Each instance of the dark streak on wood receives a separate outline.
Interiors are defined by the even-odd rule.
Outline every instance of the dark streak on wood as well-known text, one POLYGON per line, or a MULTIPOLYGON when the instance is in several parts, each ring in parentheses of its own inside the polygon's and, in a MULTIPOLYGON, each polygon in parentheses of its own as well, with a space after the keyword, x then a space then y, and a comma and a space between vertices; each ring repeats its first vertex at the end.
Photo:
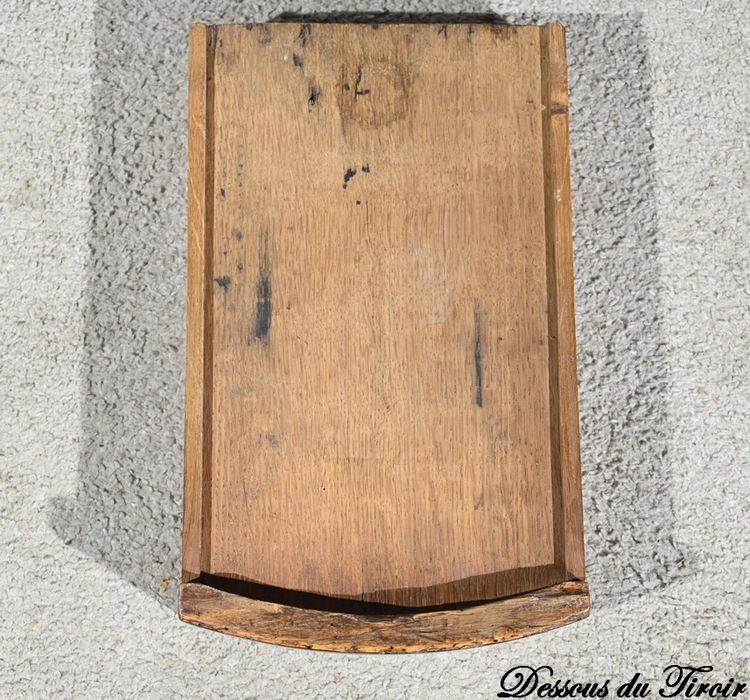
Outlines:
POLYGON ((214 278, 214 280, 225 293, 227 293, 231 282, 231 277, 224 275, 214 278))
POLYGON ((209 27, 208 42, 208 47, 215 49, 218 44, 218 33, 219 29, 218 26, 214 25, 209 27))
POLYGON ((346 189, 349 181, 354 177, 357 171, 355 168, 349 168, 344 172, 343 185, 343 189, 346 189))
POLYGON ((259 278, 256 290, 257 295, 256 304, 256 312, 251 340, 253 342, 260 342, 267 344, 270 331, 272 316, 272 296, 270 263, 268 255, 268 233, 264 232, 261 242, 262 248, 260 257, 259 278))
POLYGON ((310 40, 311 34, 311 24, 307 23, 303 24, 298 34, 297 39, 304 48, 310 40))
POLYGON ((361 89, 360 86, 362 79, 363 75, 362 66, 357 67, 355 82, 355 92, 354 90, 355 99, 359 96, 363 96, 371 94, 369 89, 361 89))
POLYGON ((308 110, 312 111, 316 105, 321 94, 320 89, 315 85, 311 85, 309 90, 308 101, 308 110))
POLYGON ((495 22, 490 25, 490 29, 494 36, 499 39, 504 41, 509 39, 515 35, 516 31, 516 26, 495 22))
POLYGON ((302 69, 304 65, 304 62, 301 56, 296 53, 293 53, 293 65, 298 68, 302 69))
POLYGON ((483 375, 482 358, 481 335, 481 311, 478 300, 475 301, 474 316, 474 357, 475 379, 476 386, 475 389, 475 403, 480 409, 483 405, 483 375))
POLYGON ((272 36, 268 26, 264 24, 261 27, 259 38, 259 42, 261 45, 266 46, 270 44, 272 40, 272 36))

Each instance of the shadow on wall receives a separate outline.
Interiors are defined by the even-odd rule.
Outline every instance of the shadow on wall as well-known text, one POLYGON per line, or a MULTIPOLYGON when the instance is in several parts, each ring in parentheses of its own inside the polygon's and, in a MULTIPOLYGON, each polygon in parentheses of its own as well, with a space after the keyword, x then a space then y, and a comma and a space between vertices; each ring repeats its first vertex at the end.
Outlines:
MULTIPOLYGON (((51 502, 48 521, 61 538, 173 608, 180 573, 186 192, 186 27, 191 19, 213 22, 249 21, 238 3, 207 11, 199 4, 160 2, 144 7, 122 0, 102 2, 96 14, 95 81, 93 93, 95 120, 91 157, 92 225, 89 238, 83 404, 83 438, 77 494, 51 502)), ((684 572, 683 555, 676 549, 668 454, 669 428, 665 397, 670 384, 660 302, 662 290, 658 260, 648 56, 639 17, 582 14, 558 18, 567 25, 570 72, 583 463, 589 580, 599 605, 664 586, 684 572)), ((454 22, 459 16, 409 15, 410 20, 454 22)), ((549 17, 511 17, 512 22, 554 19, 549 17)), ((466 14, 484 10, 467 5, 466 14)))

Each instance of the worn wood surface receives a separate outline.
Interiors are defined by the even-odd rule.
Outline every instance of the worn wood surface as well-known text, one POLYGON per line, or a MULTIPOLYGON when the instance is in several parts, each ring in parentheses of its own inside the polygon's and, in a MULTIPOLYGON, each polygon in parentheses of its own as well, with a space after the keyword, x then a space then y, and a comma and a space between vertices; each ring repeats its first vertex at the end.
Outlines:
POLYGON ((543 131, 545 174, 545 225, 546 229, 550 375, 551 437, 553 463, 553 490, 556 494, 555 510, 559 513, 556 547, 556 561, 566 573, 565 577, 584 578, 583 521, 581 498, 581 484, 573 268, 572 206, 569 169, 567 64, 565 53, 565 33, 560 24, 546 26, 540 33, 541 81, 544 108, 543 131))
POLYGON ((305 609, 250 599, 195 583, 182 584, 180 594, 180 616, 184 621, 236 636, 293 647, 345 652, 421 652, 456 649, 505 641, 546 631, 585 618, 589 610, 589 595, 586 583, 577 581, 559 584, 542 590, 467 608, 403 615, 366 616, 305 609))
POLYGON ((326 25, 193 26, 190 37, 190 157, 184 581, 206 574, 328 596, 416 607, 500 598, 584 577, 580 484, 564 35, 562 27, 502 27, 486 25, 326 25))
POLYGON ((190 35, 188 127, 188 232, 186 326, 185 431, 183 546, 183 580, 191 580, 210 564, 207 556, 210 549, 208 524, 211 457, 210 445, 212 346, 211 301, 212 246, 208 244, 213 224, 213 140, 210 133, 213 127, 212 82, 213 49, 210 42, 210 32, 206 26, 194 26, 190 35))

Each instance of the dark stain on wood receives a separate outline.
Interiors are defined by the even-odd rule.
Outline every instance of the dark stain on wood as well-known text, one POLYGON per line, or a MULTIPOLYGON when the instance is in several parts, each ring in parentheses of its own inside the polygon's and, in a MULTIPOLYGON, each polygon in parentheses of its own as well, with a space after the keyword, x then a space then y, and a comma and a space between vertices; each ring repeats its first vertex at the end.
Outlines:
POLYGON ((346 189, 349 182, 356 174, 357 170, 354 168, 349 168, 344 172, 343 183, 343 189, 346 189))
POLYGON ((505 41, 513 37, 516 33, 516 27, 507 24, 497 23, 497 22, 489 25, 491 31, 495 37, 505 41))
POLYGON ((267 344, 268 342, 272 318, 272 299, 271 268, 268 253, 268 233, 264 232, 261 241, 262 248, 260 258, 259 277, 256 289, 256 312, 251 337, 251 342, 260 342, 267 344))
POLYGON ((259 36, 258 40, 261 45, 266 46, 270 44, 272 40, 272 35, 267 25, 263 24, 264 25, 260 25, 260 29, 259 36))
POLYGON ((311 24, 307 23, 303 24, 298 34, 297 39, 300 43, 302 47, 306 46, 310 40, 311 36, 311 24))
POLYGON ((215 278, 214 280, 225 293, 227 293, 231 282, 231 277, 224 275, 215 278))
POLYGON ((369 128, 378 128, 386 126, 405 117, 408 110, 410 91, 414 76, 409 62, 396 56, 389 60, 363 56, 351 65, 342 64, 338 84, 340 88, 336 94, 340 116, 345 136, 355 124, 369 128))
POLYGON ((309 90, 308 101, 308 108, 311 112, 314 109, 320 97, 321 93, 320 89, 316 85, 311 85, 309 90))
POLYGON ((481 310, 477 299, 474 309, 474 358, 475 380, 475 403, 480 409, 483 405, 483 371, 482 356, 481 333, 481 310))
POLYGON ((256 314, 254 333, 254 340, 267 343, 271 324, 272 303, 271 296, 271 282, 270 277, 263 275, 258 282, 257 291, 256 314))
POLYGON ((361 83, 363 74, 362 67, 358 66, 356 71, 355 84, 355 90, 354 92, 355 98, 361 96, 370 95, 370 89, 364 89, 360 88, 361 83))

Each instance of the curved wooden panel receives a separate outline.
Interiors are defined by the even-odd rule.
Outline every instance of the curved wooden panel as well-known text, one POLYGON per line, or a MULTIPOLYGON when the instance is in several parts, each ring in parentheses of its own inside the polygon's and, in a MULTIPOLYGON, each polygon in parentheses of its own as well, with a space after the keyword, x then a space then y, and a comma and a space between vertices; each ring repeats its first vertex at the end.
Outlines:
POLYGON ((291 647, 344 652, 390 653, 439 651, 464 648, 511 640, 549 630, 585 618, 589 611, 589 594, 586 582, 570 581, 534 592, 464 608, 421 613, 386 615, 366 615, 306 609, 246 598, 197 583, 182 584, 180 594, 180 618, 187 622, 235 636, 291 647))

